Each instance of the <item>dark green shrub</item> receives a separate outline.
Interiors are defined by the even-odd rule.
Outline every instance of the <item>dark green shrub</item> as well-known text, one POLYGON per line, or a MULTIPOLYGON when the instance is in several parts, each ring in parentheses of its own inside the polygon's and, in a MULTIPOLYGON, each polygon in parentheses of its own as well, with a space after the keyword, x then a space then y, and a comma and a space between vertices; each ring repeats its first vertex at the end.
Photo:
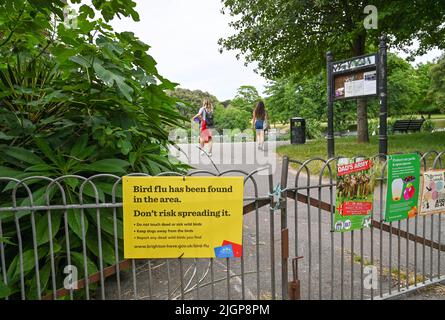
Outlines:
MULTIPOLYGON (((107 22, 118 14, 139 19, 132 0, 93 1, 93 5, 81 5, 77 19, 77 29, 63 24, 63 1, 31 1, 19 0, 3 2, 0 8, 0 176, 21 179, 32 176, 58 177, 64 175, 92 176, 97 173, 107 173, 120 176, 130 172, 142 172, 153 175, 165 171, 180 171, 186 167, 170 160, 167 153, 169 130, 184 121, 175 106, 175 100, 166 95, 165 90, 174 89, 175 85, 157 73, 155 60, 146 52, 150 48, 129 32, 114 32, 107 22)), ((52 215, 54 229, 52 233, 55 251, 57 286, 62 287, 63 270, 68 258, 65 237, 70 237, 70 257, 79 270, 83 270, 79 210, 67 212, 67 234, 62 226, 61 214, 52 215)), ((0 213, 3 235, 1 241, 5 247, 6 270, 0 270, 0 274, 8 274, 8 289, 0 276, 0 297, 8 291, 14 297, 18 294, 19 282, 17 235, 14 213, 0 213)), ((20 211, 20 228, 22 233, 25 282, 27 298, 37 298, 30 213, 20 211)), ((37 229, 37 243, 39 255, 41 294, 48 294, 50 288, 49 273, 49 259, 48 218, 46 213, 36 212, 34 216, 37 229)), ((85 223, 87 243, 87 263, 90 274, 99 269, 97 238, 98 219, 95 210, 85 210, 85 223)), ((114 264, 114 237, 110 223, 110 210, 102 210, 100 217, 100 230, 102 237, 104 267, 114 264)), ((66 203, 78 203, 80 195, 80 180, 65 178, 61 183, 66 191, 66 203)), ((40 180, 30 180, 34 205, 46 204, 45 191, 47 185, 40 180)), ((97 184, 99 200, 110 199, 113 180, 103 179, 97 184)), ((1 183, 0 206, 11 207, 11 183, 1 183)), ((24 188, 18 188, 16 196, 18 205, 30 205, 30 199, 24 188)), ((84 203, 95 203, 95 195, 91 187, 86 187, 83 193, 84 203)), ((50 203, 61 204, 63 200, 60 193, 49 190, 50 203)), ((119 214, 116 221, 121 238, 122 218, 119 214)), ((119 188, 116 194, 118 202, 121 193, 119 188)))

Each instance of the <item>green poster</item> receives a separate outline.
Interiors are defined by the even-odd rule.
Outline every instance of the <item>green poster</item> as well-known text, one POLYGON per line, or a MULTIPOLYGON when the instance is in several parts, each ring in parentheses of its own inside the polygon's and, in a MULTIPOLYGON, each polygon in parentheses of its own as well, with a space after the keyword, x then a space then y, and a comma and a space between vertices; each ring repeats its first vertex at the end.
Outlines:
POLYGON ((417 216, 418 208, 420 173, 420 156, 416 154, 389 155, 387 168, 388 172, 387 189, 385 220, 387 222, 396 221, 417 216))
POLYGON ((337 167, 336 208, 334 218, 334 231, 338 232, 342 232, 370 227, 373 204, 373 197, 375 181, 374 177, 372 161, 368 159, 357 161, 351 159, 341 158, 337 167))

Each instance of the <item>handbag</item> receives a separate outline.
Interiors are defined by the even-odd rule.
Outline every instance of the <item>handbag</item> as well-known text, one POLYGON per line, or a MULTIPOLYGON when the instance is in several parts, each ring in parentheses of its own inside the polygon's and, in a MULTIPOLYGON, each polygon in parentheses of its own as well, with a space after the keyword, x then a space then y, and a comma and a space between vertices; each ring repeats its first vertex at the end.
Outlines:
POLYGON ((263 130, 268 130, 270 128, 269 125, 268 116, 266 111, 265 117, 263 123, 263 130))

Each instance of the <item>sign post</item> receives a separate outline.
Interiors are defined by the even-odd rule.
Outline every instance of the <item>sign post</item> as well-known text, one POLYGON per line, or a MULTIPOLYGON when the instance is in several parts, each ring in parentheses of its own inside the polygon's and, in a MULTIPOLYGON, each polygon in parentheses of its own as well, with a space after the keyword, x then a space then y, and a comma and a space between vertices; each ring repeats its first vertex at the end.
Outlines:
POLYGON ((328 122, 327 133, 328 153, 328 157, 332 159, 335 155, 334 146, 334 140, 333 109, 333 104, 332 85, 332 81, 330 80, 332 77, 332 70, 331 66, 333 59, 332 53, 328 52, 326 57, 327 59, 327 80, 328 78, 327 85, 328 107, 328 122))
POLYGON ((379 62, 378 66, 379 76, 379 86, 380 106, 379 129, 379 154, 383 155, 387 155, 388 144, 387 141, 388 140, 387 133, 387 78, 387 55, 386 36, 384 33, 380 39, 379 50, 379 62))

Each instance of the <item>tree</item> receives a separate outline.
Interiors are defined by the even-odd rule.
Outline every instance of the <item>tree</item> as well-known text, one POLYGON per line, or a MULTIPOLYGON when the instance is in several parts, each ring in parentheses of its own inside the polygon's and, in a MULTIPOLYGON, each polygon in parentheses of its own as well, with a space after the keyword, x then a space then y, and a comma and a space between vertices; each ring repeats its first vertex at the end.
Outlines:
MULTIPOLYGON (((257 62, 262 74, 271 79, 276 79, 284 75, 295 74, 302 76, 318 73, 325 65, 325 55, 328 50, 333 51, 336 60, 364 54, 368 50, 377 51, 378 37, 383 31, 389 35, 389 42, 392 47, 407 51, 406 46, 412 44, 413 38, 419 41, 419 47, 408 52, 412 55, 421 54, 433 47, 445 48, 445 39, 442 35, 445 31, 444 17, 445 11, 445 2, 421 0, 415 1, 397 1, 377 0, 373 2, 378 10, 378 30, 366 30, 362 22, 364 17, 363 10, 366 4, 362 1, 325 0, 311 1, 300 1, 278 0, 274 1, 254 0, 223 0, 223 12, 227 11, 235 19, 230 24, 238 33, 225 39, 220 39, 219 44, 227 50, 240 50, 237 56, 244 55, 247 62, 257 62)), ((357 108, 358 142, 369 142, 367 123, 367 104, 365 99, 358 99, 357 108)))
POLYGON ((235 97, 230 103, 232 106, 241 110, 249 112, 250 114, 252 113, 256 103, 262 99, 257 90, 254 86, 245 85, 238 88, 237 93, 235 97))
POLYGON ((418 79, 416 77, 416 70, 412 67, 410 63, 394 54, 388 54, 388 95, 389 115, 395 115, 413 113, 415 112, 414 103, 418 96, 419 88, 417 83, 418 79))
POLYGON ((326 87, 323 83, 323 74, 301 78, 293 76, 282 78, 276 81, 271 82, 265 92, 270 96, 267 99, 267 108, 269 112, 269 116, 272 122, 288 122, 289 118, 298 116, 300 117, 311 118, 320 121, 323 117, 324 104, 326 93, 326 87))
POLYGON ((431 78, 431 85, 429 89, 428 95, 431 100, 436 107, 443 113, 445 112, 445 54, 439 60, 435 66, 431 68, 430 74, 431 78))
POLYGON ((436 105, 432 102, 430 96, 429 98, 428 93, 431 83, 431 79, 430 74, 431 70, 435 63, 427 63, 425 64, 421 64, 416 67, 414 77, 411 81, 414 81, 417 87, 417 95, 418 96, 414 97, 412 109, 417 113, 423 114, 424 113, 430 114, 439 111, 436 105))
MULTIPOLYGON (((326 92, 325 77, 323 72, 313 76, 307 76, 302 78, 294 76, 285 77, 271 83, 267 87, 266 92, 269 96, 266 101, 270 120, 274 122, 288 123, 291 117, 302 117, 306 119, 307 135, 311 138, 318 138, 321 134, 321 121, 326 121, 325 106, 326 92)), ((334 104, 335 110, 335 131, 343 131, 347 129, 350 121, 351 109, 351 102, 337 102, 334 104)))
POLYGON ((222 134, 224 129, 231 129, 229 130, 238 129, 243 131, 249 127, 252 116, 249 112, 230 106, 226 108, 222 105, 218 105, 215 109, 215 117, 214 115, 215 123, 215 129, 222 134))
POLYGON ((192 90, 181 88, 174 88, 176 89, 167 91, 167 94, 172 97, 178 102, 177 106, 181 114, 189 120, 192 116, 196 115, 205 98, 210 99, 214 106, 218 105, 219 103, 218 99, 213 95, 207 92, 204 92, 200 90, 192 90))

